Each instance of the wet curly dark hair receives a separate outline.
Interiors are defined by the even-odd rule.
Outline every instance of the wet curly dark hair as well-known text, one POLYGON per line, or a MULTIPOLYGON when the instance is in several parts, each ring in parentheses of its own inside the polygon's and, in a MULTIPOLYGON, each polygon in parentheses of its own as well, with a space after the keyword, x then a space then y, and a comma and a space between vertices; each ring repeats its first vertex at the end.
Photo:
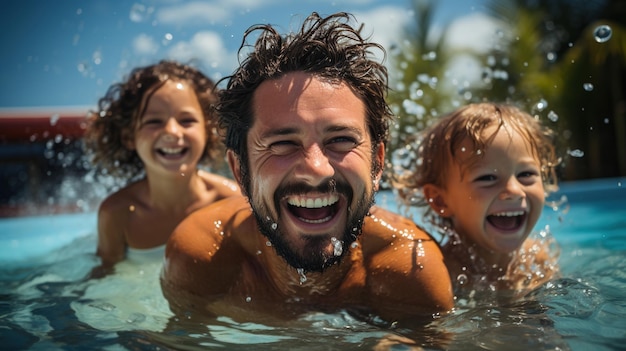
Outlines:
MULTIPOLYGON (((383 47, 362 37, 359 30, 352 27, 349 23, 353 16, 347 13, 337 13, 324 18, 314 12, 304 20, 299 32, 281 36, 272 25, 256 25, 249 28, 245 33, 239 53, 250 47, 246 42, 248 37, 260 32, 255 44, 246 58, 228 79, 227 87, 220 92, 220 99, 217 106, 220 126, 225 132, 225 145, 238 156, 244 185, 249 183, 247 146, 247 134, 253 123, 252 101, 254 92, 264 81, 278 79, 290 72, 306 72, 331 82, 345 82, 363 102, 366 108, 367 122, 372 141, 374 155, 382 141, 386 145, 392 113, 385 100, 388 89, 388 76, 386 67, 373 59, 372 48, 386 54, 383 47)), ((374 171, 382 170, 382 165, 374 164, 374 171)))
POLYGON ((133 179, 143 174, 143 165, 136 151, 126 148, 126 141, 133 139, 135 129, 146 107, 147 101, 154 92, 168 80, 187 82, 194 90, 205 118, 205 125, 207 133, 207 140, 200 164, 206 164, 213 161, 218 151, 223 151, 220 143, 214 106, 217 100, 217 92, 215 83, 196 68, 173 61, 162 60, 156 64, 133 69, 124 81, 111 85, 104 97, 98 101, 98 111, 90 111, 89 125, 85 135, 85 148, 92 162, 97 170, 120 178, 133 179))

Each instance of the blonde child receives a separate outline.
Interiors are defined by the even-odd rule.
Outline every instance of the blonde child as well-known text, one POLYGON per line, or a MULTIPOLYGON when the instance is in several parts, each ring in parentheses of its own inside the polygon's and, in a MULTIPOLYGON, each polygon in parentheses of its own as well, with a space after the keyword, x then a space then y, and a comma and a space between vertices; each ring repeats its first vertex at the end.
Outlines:
POLYGON ((425 221, 436 224, 439 230, 447 234, 441 245, 457 298, 465 294, 483 291, 528 290, 546 281, 557 272, 558 249, 552 247, 554 243, 544 230, 535 238, 528 238, 541 214, 547 194, 556 188, 555 166, 558 162, 552 142, 552 133, 531 116, 512 106, 489 103, 470 104, 444 117, 426 130, 415 151, 417 159, 412 170, 396 176, 396 186, 403 200, 413 205, 425 207, 425 221))
POLYGON ((214 83, 194 67, 171 61, 162 61, 157 64, 133 69, 125 81, 112 85, 98 104, 98 111, 93 116, 85 137, 87 150, 91 152, 95 166, 109 175, 130 181, 125 187, 107 197, 101 204, 98 213, 98 234, 97 255, 101 257, 104 267, 109 267, 122 260, 128 255, 156 254, 162 257, 165 244, 176 225, 191 212, 216 201, 240 193, 236 183, 227 178, 198 169, 200 163, 213 161, 221 148, 217 132, 216 118, 212 109, 216 99, 214 83))

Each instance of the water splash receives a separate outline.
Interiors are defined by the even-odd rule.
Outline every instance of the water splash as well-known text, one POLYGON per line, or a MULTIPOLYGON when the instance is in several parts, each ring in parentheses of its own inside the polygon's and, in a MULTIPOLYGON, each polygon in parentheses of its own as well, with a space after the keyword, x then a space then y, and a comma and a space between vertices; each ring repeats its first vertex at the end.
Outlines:
POLYGON ((300 278, 299 279, 300 284, 306 283, 307 279, 305 272, 303 268, 296 268, 297 272, 300 278))
POLYGON ((343 252, 343 245, 342 247, 343 242, 339 240, 334 237, 331 238, 331 242, 333 245, 333 254, 336 256, 341 256, 343 252))

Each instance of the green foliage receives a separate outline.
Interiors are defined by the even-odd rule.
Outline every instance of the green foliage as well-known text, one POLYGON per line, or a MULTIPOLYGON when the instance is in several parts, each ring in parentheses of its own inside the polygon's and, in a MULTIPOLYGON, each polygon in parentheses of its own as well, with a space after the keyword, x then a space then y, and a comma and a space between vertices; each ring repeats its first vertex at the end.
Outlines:
POLYGON ((592 2, 577 0, 493 0, 488 4, 489 16, 502 23, 502 29, 494 33, 492 49, 487 52, 472 50, 455 50, 445 46, 447 26, 439 38, 432 38, 432 26, 433 2, 413 0, 416 23, 407 29, 406 38, 402 45, 390 50, 392 65, 392 90, 388 99, 398 118, 390 144, 390 154, 441 115, 465 103, 487 100, 514 104, 534 115, 558 133, 557 148, 564 159, 561 178, 569 180, 603 177, 626 176, 626 2, 615 0, 592 2), (478 82, 461 82, 450 76, 448 69, 455 58, 462 56, 471 57, 482 66, 482 79, 478 82), (609 25, 611 38, 600 43, 594 34, 601 25, 609 25))

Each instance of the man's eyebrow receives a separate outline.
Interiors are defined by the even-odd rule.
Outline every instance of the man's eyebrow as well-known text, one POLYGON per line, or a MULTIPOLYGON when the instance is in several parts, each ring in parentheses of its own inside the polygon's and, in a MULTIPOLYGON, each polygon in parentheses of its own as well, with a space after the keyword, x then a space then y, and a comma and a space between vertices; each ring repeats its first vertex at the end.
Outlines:
POLYGON ((269 138, 277 136, 282 136, 287 135, 294 134, 298 133, 298 129, 296 128, 289 127, 287 128, 272 129, 266 132, 261 135, 262 138, 269 138))
MULTIPOLYGON (((293 127, 283 128, 273 129, 266 132, 261 135, 262 138, 268 138, 287 135, 298 134, 300 131, 300 129, 293 127)), ((333 125, 325 128, 325 132, 343 132, 347 131, 362 136, 364 131, 356 127, 344 125, 333 125)))
POLYGON ((356 127, 344 125, 332 125, 334 126, 330 126, 325 129, 328 132, 339 132, 346 131, 354 133, 359 135, 360 136, 363 134, 361 129, 356 127))

